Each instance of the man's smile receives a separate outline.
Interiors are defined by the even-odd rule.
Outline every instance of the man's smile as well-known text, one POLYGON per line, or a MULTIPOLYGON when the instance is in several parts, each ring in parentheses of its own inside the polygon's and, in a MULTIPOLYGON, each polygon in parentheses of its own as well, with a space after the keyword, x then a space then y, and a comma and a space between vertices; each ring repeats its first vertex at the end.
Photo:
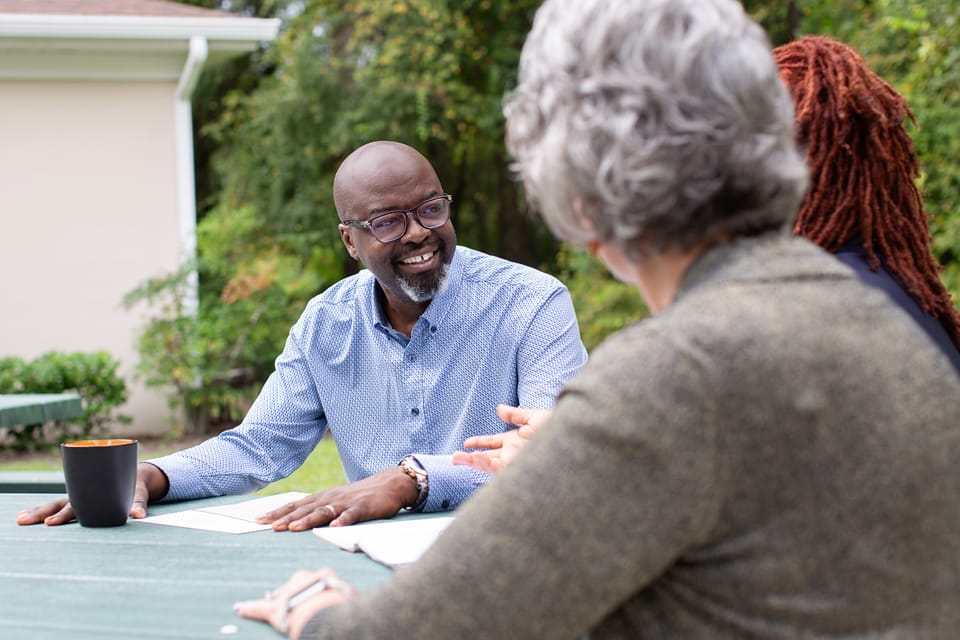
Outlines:
POLYGON ((400 260, 400 264, 409 265, 415 265, 424 263, 429 261, 436 255, 436 251, 429 251, 421 254, 400 260))

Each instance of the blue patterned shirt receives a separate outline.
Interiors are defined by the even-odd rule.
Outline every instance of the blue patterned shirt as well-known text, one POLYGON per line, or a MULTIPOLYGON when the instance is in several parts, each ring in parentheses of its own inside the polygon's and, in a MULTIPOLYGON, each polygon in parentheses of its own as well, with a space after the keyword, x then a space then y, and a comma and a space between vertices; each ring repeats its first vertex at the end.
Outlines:
POLYGON ((469 436, 503 432, 510 427, 496 417, 496 404, 551 409, 561 387, 585 364, 586 357, 569 293, 557 279, 536 270, 459 246, 450 267, 448 287, 436 296, 415 325, 409 338, 391 328, 377 300, 374 276, 366 269, 339 282, 311 300, 290 333, 276 366, 241 425, 190 449, 151 461, 165 472, 171 484, 165 501, 251 492, 290 474, 302 465, 328 428, 335 440, 348 482, 365 478, 413 454, 429 475, 429 491, 424 511, 453 510, 490 476, 452 463, 451 456, 469 436))

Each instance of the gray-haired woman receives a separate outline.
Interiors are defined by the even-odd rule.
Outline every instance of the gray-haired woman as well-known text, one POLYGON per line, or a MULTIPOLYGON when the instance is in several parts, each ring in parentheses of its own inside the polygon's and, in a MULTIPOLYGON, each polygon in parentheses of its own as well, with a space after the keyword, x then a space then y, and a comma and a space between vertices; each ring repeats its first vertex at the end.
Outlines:
MULTIPOLYGON (((508 143, 530 200, 560 239, 590 247, 617 277, 637 286, 655 315, 620 332, 596 349, 585 369, 564 390, 549 421, 506 468, 462 508, 455 522, 420 561, 377 590, 352 597, 347 588, 329 588, 288 612, 293 638, 509 638, 734 637, 955 638, 960 625, 960 381, 909 317, 829 255, 789 231, 808 178, 794 141, 791 101, 780 81, 766 37, 735 0, 547 0, 539 11, 522 53, 519 85, 507 104, 508 143)), ((303 572, 277 590, 277 598, 240 604, 240 615, 286 624, 284 598, 323 572, 303 572)))

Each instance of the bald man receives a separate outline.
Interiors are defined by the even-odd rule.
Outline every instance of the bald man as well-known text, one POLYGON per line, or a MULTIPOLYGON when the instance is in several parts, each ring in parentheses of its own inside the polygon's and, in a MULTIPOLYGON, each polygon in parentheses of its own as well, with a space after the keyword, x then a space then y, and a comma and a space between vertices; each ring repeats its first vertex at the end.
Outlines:
MULTIPOLYGON (((300 531, 326 525, 337 526, 396 515, 402 508, 436 512, 454 509, 490 478, 486 473, 452 464, 452 456, 467 438, 501 433, 511 428, 496 415, 497 404, 549 409, 562 386, 587 360, 569 294, 559 280, 530 268, 458 246, 450 215, 452 197, 445 193, 431 163, 413 148, 396 142, 376 141, 358 148, 343 161, 334 179, 334 202, 340 219, 339 232, 349 255, 367 268, 315 296, 291 330, 273 371, 241 425, 194 447, 140 464, 131 517, 145 517, 148 502, 182 500, 253 492, 296 471, 328 430, 336 443, 349 484, 321 491, 262 516, 276 530, 300 531)), ((19 524, 61 524, 74 519, 70 504, 61 500, 17 514, 19 524)))

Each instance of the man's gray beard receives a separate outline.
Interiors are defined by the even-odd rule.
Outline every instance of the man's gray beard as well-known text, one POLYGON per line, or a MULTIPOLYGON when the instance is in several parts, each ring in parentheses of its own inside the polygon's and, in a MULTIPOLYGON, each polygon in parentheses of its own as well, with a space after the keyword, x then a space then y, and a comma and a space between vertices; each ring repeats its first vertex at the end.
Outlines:
POLYGON ((449 283, 449 264, 443 264, 438 279, 431 287, 425 284, 419 285, 414 285, 402 276, 398 276, 398 283, 401 289, 410 301, 419 303, 430 301, 445 290, 449 283))

